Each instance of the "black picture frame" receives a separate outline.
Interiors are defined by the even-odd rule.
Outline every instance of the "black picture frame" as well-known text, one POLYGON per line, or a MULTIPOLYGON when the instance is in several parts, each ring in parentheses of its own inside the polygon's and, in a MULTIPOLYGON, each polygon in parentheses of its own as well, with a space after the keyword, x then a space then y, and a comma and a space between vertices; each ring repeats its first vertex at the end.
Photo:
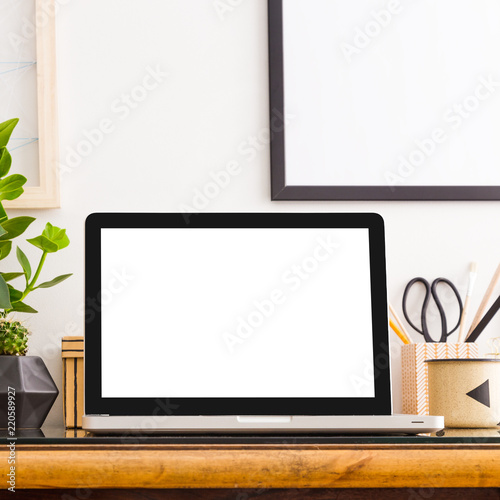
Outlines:
POLYGON ((388 328, 384 221, 379 215, 371 213, 342 214, 322 213, 210 213, 192 214, 170 213, 95 213, 87 218, 85 228, 85 379, 84 402, 86 415, 136 416, 245 415, 390 415, 392 411, 391 390, 389 333, 388 328), (369 232, 370 252, 374 381, 375 397, 331 398, 108 398, 102 397, 102 350, 101 281, 101 229, 106 228, 212 228, 279 228, 310 227, 367 228, 369 232))
POLYGON ((284 71, 283 6, 284 0, 268 0, 269 75, 270 115, 271 145, 270 151, 271 167, 271 201, 289 201, 312 200, 326 201, 333 200, 415 200, 420 201, 459 200, 463 201, 480 200, 500 200, 500 186, 494 185, 468 186, 410 186, 330 185, 326 186, 308 185, 301 186, 287 184, 286 178, 285 137, 286 125, 285 112, 284 71))

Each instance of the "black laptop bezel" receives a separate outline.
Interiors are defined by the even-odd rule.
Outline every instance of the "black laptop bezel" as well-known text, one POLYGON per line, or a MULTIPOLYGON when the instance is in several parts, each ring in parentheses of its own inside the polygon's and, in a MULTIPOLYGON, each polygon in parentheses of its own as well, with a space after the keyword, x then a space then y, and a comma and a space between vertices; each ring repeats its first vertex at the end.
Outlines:
POLYGON ((86 219, 85 258, 85 415, 133 416, 254 415, 391 415, 391 410, 390 353, 388 335, 385 242, 383 219, 378 214, 301 213, 211 213, 193 214, 171 213, 95 213, 86 219), (293 228, 297 227, 322 228, 365 228, 369 229, 373 332, 373 341, 375 398, 141 398, 103 398, 101 388, 102 364, 101 351, 101 228, 219 228, 262 228, 293 228))

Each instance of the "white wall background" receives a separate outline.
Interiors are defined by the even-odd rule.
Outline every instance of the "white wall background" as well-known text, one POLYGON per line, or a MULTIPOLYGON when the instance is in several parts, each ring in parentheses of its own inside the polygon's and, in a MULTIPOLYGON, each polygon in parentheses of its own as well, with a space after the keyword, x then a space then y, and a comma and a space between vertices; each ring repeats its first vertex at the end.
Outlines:
MULTIPOLYGON (((57 39, 62 209, 33 212, 38 219, 27 238, 35 235, 47 221, 67 229, 72 245, 46 261, 45 278, 72 271, 75 276, 56 288, 35 292, 28 302, 41 312, 27 320, 33 331, 30 354, 43 356, 56 382, 61 386, 60 337, 83 334, 84 220, 89 213, 99 211, 179 211, 200 201, 196 196, 211 180, 211 173, 225 169, 229 162, 236 162, 239 168, 229 184, 202 209, 208 211, 263 211, 379 212, 386 220, 389 297, 399 312, 402 292, 408 280, 418 275, 431 279, 440 276, 451 278, 465 295, 470 260, 479 262, 479 275, 471 311, 475 311, 500 257, 500 202, 270 202, 269 146, 265 141, 268 122, 267 12, 265 0, 104 0, 65 0, 57 15, 57 39), (143 93, 139 88, 148 72, 158 69, 167 74, 155 88, 143 93), (124 109, 123 96, 132 93, 141 100, 124 109), (93 134, 94 146, 85 136, 104 123, 107 134, 93 134), (216 5, 232 6, 222 16, 216 5), (75 154, 80 149, 80 160, 75 154)), ((397 347, 393 362, 393 376, 395 411, 401 407, 399 341, 392 333, 391 339, 397 347)), ((152 327, 162 320, 161 313, 138 304, 135 315, 152 327)), ((62 423, 62 400, 60 396, 46 423, 62 423)), ((139 332, 132 349, 149 349, 147 331, 139 332)), ((499 336, 500 319, 493 320, 484 337, 499 336)), ((149 79, 145 83, 151 88, 155 80, 149 79)), ((481 351, 488 352, 483 341, 481 351)))

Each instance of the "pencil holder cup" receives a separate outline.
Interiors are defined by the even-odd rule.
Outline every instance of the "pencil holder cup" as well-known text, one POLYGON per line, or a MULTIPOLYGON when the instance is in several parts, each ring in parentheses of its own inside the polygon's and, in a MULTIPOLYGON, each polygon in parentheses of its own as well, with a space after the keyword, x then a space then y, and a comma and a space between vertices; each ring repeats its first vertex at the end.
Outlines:
POLYGON ((429 415, 428 378, 428 367, 424 360, 431 359, 442 359, 457 358, 466 359, 479 357, 478 345, 474 343, 415 343, 402 346, 402 353, 401 357, 402 363, 402 412, 406 414, 419 415, 429 415))
POLYGON ((449 359, 445 360, 427 360, 429 380, 429 407, 431 414, 444 416, 445 427, 454 428, 489 428, 500 425, 500 360, 492 359, 449 359))

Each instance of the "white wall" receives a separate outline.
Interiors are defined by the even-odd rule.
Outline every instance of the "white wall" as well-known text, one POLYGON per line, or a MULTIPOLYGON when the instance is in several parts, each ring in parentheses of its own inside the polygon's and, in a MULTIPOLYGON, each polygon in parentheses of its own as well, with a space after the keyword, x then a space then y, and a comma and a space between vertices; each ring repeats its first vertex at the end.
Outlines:
MULTIPOLYGON (((469 262, 476 259, 479 264, 477 291, 484 292, 497 265, 500 252, 500 202, 270 202, 269 145, 257 140, 256 156, 248 154, 248 141, 268 129, 267 13, 265 0, 221 1, 227 5, 240 4, 221 18, 211 0, 65 0, 57 19, 58 82, 62 176, 62 209, 35 212, 38 226, 31 229, 31 237, 47 220, 68 230, 71 246, 49 259, 44 270, 46 277, 73 271, 73 278, 53 289, 36 291, 29 302, 41 312, 28 320, 33 331, 30 354, 42 355, 59 386, 61 382, 60 336, 83 333, 83 231, 85 216, 95 211, 181 211, 183 205, 193 205, 193 198, 210 180, 210 173, 225 169, 228 162, 237 162, 241 169, 229 185, 205 207, 206 211, 377 211, 386 219, 389 296, 399 311, 405 282, 419 274, 429 279, 442 276, 452 279, 465 294, 469 262), (169 76, 157 76, 161 81, 126 117, 121 95, 133 92, 141 99, 139 86, 150 70, 158 68, 169 76), (87 147, 85 134, 104 123, 109 133, 103 134, 100 145, 87 147), (79 148, 87 155, 79 161, 72 152, 79 148)), ((153 325, 162 321, 160 312, 137 305, 137 317, 153 325)), ((396 411, 400 408, 399 356, 393 359, 396 411)), ((62 404, 60 396, 46 423, 62 422, 62 404)), ((146 331, 130 349, 148 349, 146 331)), ((499 318, 490 325, 487 336, 498 336, 499 318)), ((471 304, 473 312, 480 302, 479 292, 471 304)), ((152 88, 155 80, 149 79, 145 83, 152 88)), ((400 340, 392 336, 396 346, 400 340)))

